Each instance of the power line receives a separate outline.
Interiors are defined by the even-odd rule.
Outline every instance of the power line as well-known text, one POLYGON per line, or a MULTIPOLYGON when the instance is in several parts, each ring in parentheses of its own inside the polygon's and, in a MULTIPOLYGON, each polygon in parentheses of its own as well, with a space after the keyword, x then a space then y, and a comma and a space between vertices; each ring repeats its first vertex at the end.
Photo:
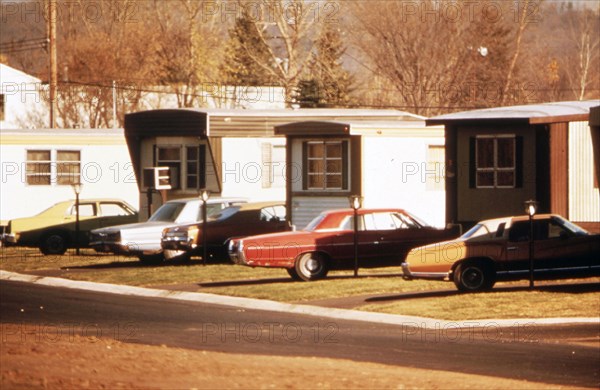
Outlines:
MULTIPOLYGON (((409 105, 393 103, 362 103, 328 104, 324 104, 325 108, 361 108, 384 109, 395 109, 404 111, 419 110, 437 110, 441 111, 458 110, 468 110, 484 108, 488 106, 463 104, 437 105, 409 105)), ((65 81, 59 82, 59 91, 61 86, 74 86, 86 88, 95 88, 111 90, 114 89, 127 93, 138 94, 144 93, 162 95, 175 95, 179 92, 172 90, 164 90, 170 86, 160 88, 144 87, 140 87, 127 83, 117 83, 113 87, 113 80, 109 81, 93 81, 89 82, 73 81, 65 81)), ((203 100, 212 98, 216 100, 220 99, 225 101, 233 99, 235 95, 226 91, 222 93, 214 93, 214 90, 205 90, 204 93, 192 92, 185 94, 191 97, 203 100)), ((538 91, 547 92, 560 92, 565 93, 575 91, 571 89, 554 90, 552 89, 538 89, 538 91)), ((373 92, 397 92, 397 89, 375 88, 369 88, 373 92)), ((281 104, 290 103, 284 99, 272 99, 268 102, 281 104)), ((528 99, 527 103, 541 102, 541 100, 533 99, 528 99)), ((587 89, 591 92, 595 92, 600 91, 600 89, 587 89)), ((278 86, 263 86, 269 88, 282 88, 278 86)), ((202 84, 195 86, 202 89, 202 84)), ((206 82, 205 85, 210 85, 215 84, 206 82)), ((248 86, 248 88, 259 88, 252 86, 248 86)), ((358 88, 363 90, 368 88, 358 88)), ((222 84, 217 84, 222 87, 222 84)))
POLYGON ((38 38, 16 41, 0 43, 0 52, 9 54, 19 52, 32 50, 39 49, 47 49, 49 44, 49 38, 43 37, 45 38, 38 38))

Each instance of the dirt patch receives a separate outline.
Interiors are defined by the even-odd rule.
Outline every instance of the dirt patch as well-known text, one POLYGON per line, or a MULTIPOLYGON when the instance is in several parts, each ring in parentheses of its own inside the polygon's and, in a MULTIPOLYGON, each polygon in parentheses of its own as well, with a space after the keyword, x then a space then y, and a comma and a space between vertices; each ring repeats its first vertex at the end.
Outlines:
POLYGON ((45 333, 43 337, 39 337, 39 327, 26 325, 2 324, 2 338, 0 346, 0 389, 39 388, 86 388, 90 389, 147 388, 390 388, 398 389, 429 388, 492 389, 496 388, 547 389, 552 387, 545 384, 465 374, 390 366, 333 359, 293 357, 242 355, 123 343, 109 338, 98 339, 70 334, 59 334, 54 338, 45 333))

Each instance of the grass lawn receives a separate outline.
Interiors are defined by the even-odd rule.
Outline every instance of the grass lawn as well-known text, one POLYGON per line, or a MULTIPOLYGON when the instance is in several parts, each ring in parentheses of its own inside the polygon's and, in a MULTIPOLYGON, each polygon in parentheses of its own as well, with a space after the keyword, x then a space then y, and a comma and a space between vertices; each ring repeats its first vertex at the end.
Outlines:
POLYGON ((8 271, 39 274, 79 280, 162 288, 174 288, 225 295, 275 300, 285 302, 303 302, 369 295, 378 295, 358 308, 362 310, 454 320, 502 318, 561 317, 598 317, 600 313, 600 278, 592 278, 576 281, 540 282, 535 290, 528 291, 526 282, 498 283, 495 289, 489 292, 470 294, 459 294, 452 283, 429 281, 403 281, 400 267, 375 269, 371 270, 361 269, 358 278, 354 278, 352 271, 331 271, 327 279, 308 283, 292 281, 284 269, 252 268, 228 264, 209 264, 203 267, 197 259, 187 263, 166 262, 158 266, 144 266, 135 258, 97 254, 91 250, 82 250, 81 255, 76 257, 73 250, 62 256, 42 256, 37 249, 11 248, 0 248, 0 269, 8 271))

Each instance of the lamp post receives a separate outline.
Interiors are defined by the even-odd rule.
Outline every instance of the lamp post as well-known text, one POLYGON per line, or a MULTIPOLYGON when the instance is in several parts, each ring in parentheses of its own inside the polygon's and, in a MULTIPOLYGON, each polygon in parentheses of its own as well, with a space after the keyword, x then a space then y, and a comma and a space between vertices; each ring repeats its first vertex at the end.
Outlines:
POLYGON ((207 255, 208 251, 207 250, 207 202, 209 198, 210 194, 208 190, 202 190, 200 196, 201 201, 202 199, 202 245, 203 249, 202 262, 203 265, 206 265, 207 255))
POLYGON ((362 205, 362 197, 355 195, 351 195, 349 198, 350 207, 353 209, 353 232, 354 232, 353 236, 354 242, 353 240, 354 250, 354 277, 358 277, 358 267, 359 269, 358 262, 358 211, 362 205))
POLYGON ((82 190, 82 184, 78 181, 71 184, 75 194, 75 209, 76 213, 75 230, 76 255, 80 255, 80 246, 79 242, 80 238, 80 225, 79 202, 79 196, 82 190))
POLYGON ((534 229, 533 218, 537 210, 538 201, 533 200, 529 200, 524 202, 526 207, 526 212, 529 217, 529 225, 530 229, 529 236, 529 288, 534 288, 534 229))

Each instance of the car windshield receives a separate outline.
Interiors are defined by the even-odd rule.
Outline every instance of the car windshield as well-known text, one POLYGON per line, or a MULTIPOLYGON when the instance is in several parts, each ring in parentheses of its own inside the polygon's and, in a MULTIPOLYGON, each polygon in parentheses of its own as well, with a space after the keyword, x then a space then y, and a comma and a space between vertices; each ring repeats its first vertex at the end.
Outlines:
POLYGON ((570 231, 575 235, 587 235, 590 233, 589 232, 575 224, 563 218, 557 217, 552 217, 552 221, 557 223, 557 224, 570 231))
POLYGON ((174 202, 170 202, 165 204, 164 204, 150 217, 148 221, 159 222, 174 222, 177 218, 183 209, 186 203, 174 202))

